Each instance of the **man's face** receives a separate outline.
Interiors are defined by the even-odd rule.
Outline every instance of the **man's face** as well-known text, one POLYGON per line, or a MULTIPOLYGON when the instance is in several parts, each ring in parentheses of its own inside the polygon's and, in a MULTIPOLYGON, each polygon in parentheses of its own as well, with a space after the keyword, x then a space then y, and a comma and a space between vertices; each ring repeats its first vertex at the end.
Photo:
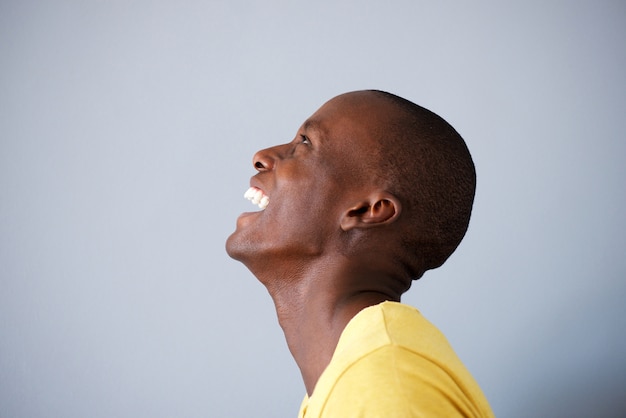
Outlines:
POLYGON ((243 262, 252 270, 265 264, 274 265, 276 260, 302 260, 322 254, 341 232, 340 225, 341 216, 372 182, 369 176, 373 171, 369 165, 378 148, 372 134, 381 112, 381 104, 373 105, 364 93, 353 93, 330 100, 302 125, 294 139, 289 143, 262 150, 255 154, 253 164, 258 173, 250 180, 252 188, 249 192, 253 201, 267 207, 261 211, 244 213, 237 219, 237 229, 227 240, 226 248, 230 256, 243 262))

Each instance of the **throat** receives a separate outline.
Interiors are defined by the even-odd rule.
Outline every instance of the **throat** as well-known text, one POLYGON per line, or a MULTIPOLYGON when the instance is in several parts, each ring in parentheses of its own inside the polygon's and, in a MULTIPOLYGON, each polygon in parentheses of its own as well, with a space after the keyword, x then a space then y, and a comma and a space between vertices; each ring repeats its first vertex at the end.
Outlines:
POLYGON ((279 298, 274 298, 279 322, 283 330, 288 347, 300 370, 308 395, 311 396, 320 377, 330 362, 334 353, 341 335, 349 321, 359 312, 366 307, 378 304, 386 300, 393 300, 386 295, 376 292, 360 292, 342 300, 328 299, 328 293, 316 294, 308 294, 304 292, 295 297, 285 299, 279 298))
POLYGON ((308 394, 310 397, 319 378, 330 362, 340 336, 347 322, 337 315, 331 304, 326 304, 323 299, 305 292, 299 292, 296 296, 292 293, 290 298, 283 295, 272 295, 276 308, 279 323, 284 333, 288 347, 300 370, 308 394))

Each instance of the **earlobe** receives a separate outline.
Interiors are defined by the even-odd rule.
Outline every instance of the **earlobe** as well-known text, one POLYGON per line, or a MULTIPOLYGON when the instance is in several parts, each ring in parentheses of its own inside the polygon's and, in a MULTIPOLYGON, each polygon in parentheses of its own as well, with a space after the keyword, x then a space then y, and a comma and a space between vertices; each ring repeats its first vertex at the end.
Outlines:
POLYGON ((396 220, 400 213, 401 207, 399 200, 394 196, 388 193, 377 193, 370 199, 364 200, 355 205, 344 213, 341 222, 341 226, 342 230, 347 231, 354 228, 366 228, 388 224, 396 220))

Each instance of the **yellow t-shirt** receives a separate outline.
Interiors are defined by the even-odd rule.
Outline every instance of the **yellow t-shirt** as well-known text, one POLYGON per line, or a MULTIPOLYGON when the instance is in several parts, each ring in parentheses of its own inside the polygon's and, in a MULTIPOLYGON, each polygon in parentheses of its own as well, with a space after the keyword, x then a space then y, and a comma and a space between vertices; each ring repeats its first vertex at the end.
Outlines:
POLYGON ((330 363, 320 377, 310 398, 305 395, 298 418, 398 418, 421 417, 494 417, 490 407, 480 388, 454 352, 443 334, 424 318, 416 308, 394 302, 385 302, 361 311, 350 321, 342 333, 330 363))

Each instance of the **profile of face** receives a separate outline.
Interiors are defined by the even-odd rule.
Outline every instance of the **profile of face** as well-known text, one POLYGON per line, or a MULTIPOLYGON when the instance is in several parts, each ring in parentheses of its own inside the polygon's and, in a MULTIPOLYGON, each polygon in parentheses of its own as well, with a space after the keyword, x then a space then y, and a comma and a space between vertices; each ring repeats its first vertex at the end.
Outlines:
POLYGON ((371 166, 379 147, 374 134, 379 124, 394 110, 383 101, 375 100, 370 92, 354 92, 335 97, 326 103, 304 122, 291 142, 259 151, 254 155, 253 165, 257 173, 251 179, 247 197, 262 210, 244 213, 238 218, 236 231, 227 239, 226 248, 229 256, 242 262, 253 271, 266 265, 271 265, 277 261, 300 260, 319 256, 329 249, 342 231, 342 220, 348 210, 356 208, 372 188, 375 169, 371 166))

